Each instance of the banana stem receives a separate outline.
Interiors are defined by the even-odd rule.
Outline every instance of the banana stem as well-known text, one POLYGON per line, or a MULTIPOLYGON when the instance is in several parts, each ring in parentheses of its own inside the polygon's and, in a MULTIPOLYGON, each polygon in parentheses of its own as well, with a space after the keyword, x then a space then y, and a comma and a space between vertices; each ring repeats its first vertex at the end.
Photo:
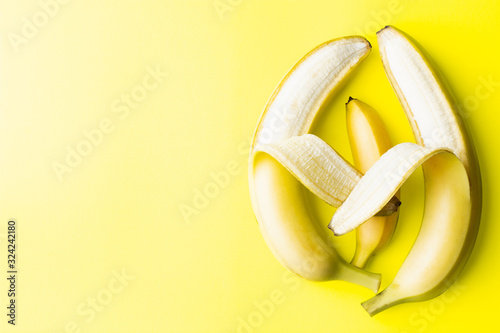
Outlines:
POLYGON ((381 279, 381 275, 376 273, 369 272, 349 264, 343 262, 339 267, 335 277, 336 279, 346 281, 360 285, 369 289, 376 293, 380 286, 381 279))
POLYGON ((389 216, 398 211, 400 204, 401 206, 401 201, 395 196, 393 196, 390 200, 375 216, 389 216))
POLYGON ((358 245, 358 247, 351 262, 351 264, 355 266, 360 268, 364 268, 369 260, 373 254, 370 250, 365 250, 365 248, 360 248, 358 245))
POLYGON ((368 300, 362 303, 363 308, 367 311, 370 316, 373 316, 378 313, 397 304, 402 303, 403 300, 392 290, 387 289, 368 300))

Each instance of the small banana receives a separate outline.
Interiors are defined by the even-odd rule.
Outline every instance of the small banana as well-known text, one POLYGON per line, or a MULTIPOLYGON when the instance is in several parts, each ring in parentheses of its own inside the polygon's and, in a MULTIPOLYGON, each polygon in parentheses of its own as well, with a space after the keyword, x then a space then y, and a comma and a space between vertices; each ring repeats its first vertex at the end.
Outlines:
MULTIPOLYGON (((357 99, 351 97, 346 105, 346 112, 347 130, 355 167, 362 173, 366 173, 370 168, 380 157, 383 154, 392 147, 392 143, 384 123, 377 111, 367 104, 357 99)), ((398 217, 398 212, 388 216, 376 216, 371 218, 356 229, 356 250, 351 263, 358 267, 363 268, 371 257, 386 246, 392 237, 395 229, 398 217)), ((399 193, 395 195, 399 197, 399 193)))
POLYGON ((411 250, 392 283, 379 294, 362 304, 369 314, 373 315, 390 307, 405 302, 428 300, 444 292, 454 281, 466 263, 475 242, 480 220, 482 194, 479 167, 472 139, 460 116, 457 104, 445 82, 435 70, 421 48, 407 36, 393 27, 386 27, 377 33, 380 52, 386 73, 406 113, 418 144, 405 143, 392 148, 378 160, 359 182, 341 207, 335 212, 329 227, 337 234, 342 234, 355 228, 371 216, 386 202, 417 167, 423 163, 425 186, 425 209, 421 229, 411 250))
POLYGON ((352 70, 357 64, 367 56, 371 48, 370 44, 362 37, 347 37, 327 42, 315 48, 292 68, 275 90, 262 115, 255 134, 249 161, 249 184, 252 204, 262 234, 267 244, 279 262, 294 273, 307 279, 317 281, 338 279, 357 283, 377 292, 380 282, 380 275, 367 272, 345 262, 327 240, 326 229, 316 221, 304 196, 304 186, 294 177, 298 177, 307 187, 323 194, 323 199, 340 206, 362 175, 320 139, 307 133, 317 112, 330 94, 352 70), (302 147, 311 147, 300 152, 296 152, 302 147), (281 163, 293 169, 287 169, 281 163))

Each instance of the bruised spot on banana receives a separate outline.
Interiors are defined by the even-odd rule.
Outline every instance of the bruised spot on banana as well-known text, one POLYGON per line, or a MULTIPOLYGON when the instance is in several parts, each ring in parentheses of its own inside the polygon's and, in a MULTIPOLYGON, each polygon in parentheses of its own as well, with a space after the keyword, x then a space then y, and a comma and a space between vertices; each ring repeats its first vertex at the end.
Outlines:
MULTIPOLYGON (((262 233, 269 247, 282 264, 296 274, 312 280, 342 279, 360 284, 377 291, 380 277, 346 263, 326 241, 321 226, 314 220, 304 199, 300 182, 324 200, 334 205, 342 204, 333 217, 329 227, 338 235, 351 231, 371 218, 391 201, 401 185, 418 166, 424 165, 426 203, 422 226, 416 241, 392 284, 378 295, 362 304, 371 316, 398 303, 430 299, 442 293, 461 271, 472 249, 479 224, 481 205, 481 184, 477 160, 471 138, 456 109, 456 104, 445 84, 416 43, 395 28, 387 27, 378 33, 379 47, 386 73, 406 113, 418 144, 403 143, 387 151, 368 170, 364 176, 350 165, 322 140, 307 133, 315 114, 332 89, 369 53, 370 45, 361 37, 349 37, 325 43, 312 51, 295 66, 276 89, 265 110, 256 132, 250 157, 249 176, 252 204, 262 233), (436 141, 436 130, 440 135, 436 141)), ((360 258, 359 267, 364 264, 360 258)))

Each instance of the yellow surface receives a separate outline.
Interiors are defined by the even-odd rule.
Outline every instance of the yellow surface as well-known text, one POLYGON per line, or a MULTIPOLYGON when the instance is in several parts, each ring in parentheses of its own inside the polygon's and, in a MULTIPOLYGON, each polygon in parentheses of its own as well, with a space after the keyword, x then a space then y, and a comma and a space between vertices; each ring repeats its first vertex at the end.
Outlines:
MULTIPOLYGON (((53 0, 2 1, 0 5, 0 174, 0 278, 1 332, 456 332, 491 331, 496 326, 500 253, 498 195, 499 143, 500 68, 498 64, 500 20, 500 1, 330 1, 209 0, 205 1, 60 0, 58 9, 53 0), (374 33, 387 24, 395 25, 418 40, 438 63, 466 110, 467 119, 477 147, 484 181, 484 203, 482 225, 472 257, 454 288, 435 300, 402 305, 370 318, 358 304, 372 295, 370 291, 344 282, 312 283, 293 277, 274 259, 260 235, 249 201, 246 167, 249 139, 270 94, 291 66, 316 45, 344 35, 363 34, 374 44, 374 51, 327 107, 313 130, 350 161, 344 105, 351 94, 376 108, 386 123, 395 144, 413 140, 410 128, 382 69, 374 33), (8 219, 16 219, 18 227, 17 327, 7 325, 6 233, 8 219), (121 99, 133 93, 140 101, 128 107, 121 99), (48 3, 51 16, 43 14, 41 4, 48 3), (68 152, 80 149, 86 156, 79 158, 68 152), (156 81, 148 75, 152 71, 161 71, 156 81), (84 133, 93 133, 94 144, 90 144, 84 133)), ((372 261, 367 269, 383 273, 383 287, 393 278, 417 234, 422 212, 422 174, 415 174, 402 189, 403 206, 392 244, 372 261)), ((349 261, 354 251, 354 232, 337 240, 340 253, 349 261)), ((334 210, 311 196, 310 200, 327 224, 334 210)))

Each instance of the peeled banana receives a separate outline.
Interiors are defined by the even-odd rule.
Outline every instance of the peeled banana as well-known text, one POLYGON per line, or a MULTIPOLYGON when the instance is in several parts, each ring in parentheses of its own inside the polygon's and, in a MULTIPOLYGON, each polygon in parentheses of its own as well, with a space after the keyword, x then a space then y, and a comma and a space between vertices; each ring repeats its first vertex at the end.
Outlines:
POLYGON ((315 219, 304 196, 304 187, 294 176, 302 176, 301 180, 308 188, 320 190, 324 188, 325 199, 340 206, 362 175, 320 139, 307 133, 318 110, 329 95, 360 61, 367 56, 371 48, 370 44, 362 37, 347 37, 324 43, 313 50, 294 66, 277 87, 266 107, 256 130, 249 160, 249 183, 252 205, 262 234, 267 244, 279 262, 294 273, 307 279, 319 281, 339 279, 357 283, 377 292, 380 282, 380 276, 360 269, 344 261, 328 241, 325 228, 315 219), (310 155, 297 153, 296 149, 307 144, 312 149, 305 149, 310 155), (289 161, 289 166, 296 166, 294 175, 277 160, 285 163, 289 161), (317 162, 323 158, 327 162, 317 162), (332 184, 333 189, 327 185, 332 184))
MULTIPOLYGON (((360 172, 365 173, 392 145, 388 132, 379 114, 369 105, 357 99, 351 97, 346 105, 346 114, 347 130, 353 158, 354 165, 360 172)), ((356 250, 351 263, 358 267, 363 268, 371 257, 383 248, 388 244, 394 232, 398 217, 398 212, 388 216, 376 216, 371 218, 356 229, 356 250)))
POLYGON ((383 155, 364 176, 341 207, 337 210, 330 224, 336 234, 342 234, 359 226, 390 198, 417 166, 423 163, 425 186, 425 209, 421 229, 413 246, 394 280, 384 291, 362 304, 369 314, 373 315, 399 303, 431 299, 446 290, 454 281, 466 263, 474 244, 480 221, 481 201, 481 180, 477 158, 471 137, 460 116, 457 104, 446 84, 432 67, 430 61, 419 46, 406 35, 393 27, 386 27, 377 33, 380 52, 386 73, 405 111, 419 146, 407 143, 396 146, 383 155))
POLYGON ((482 199, 481 181, 479 165, 472 139, 458 111, 458 105, 446 83, 432 67, 430 61, 424 54, 421 48, 409 38, 393 27, 387 27, 377 34, 381 55, 387 75, 403 106, 418 144, 432 148, 446 147, 461 161, 467 174, 461 173, 460 166, 448 167, 453 161, 446 160, 442 170, 438 164, 429 163, 423 166, 426 190, 425 211, 420 232, 414 245, 392 284, 380 294, 362 305, 372 314, 403 301, 418 301, 432 298, 442 293, 451 285, 463 268, 473 248, 480 222, 482 199), (443 169, 450 171, 443 175, 443 169))

